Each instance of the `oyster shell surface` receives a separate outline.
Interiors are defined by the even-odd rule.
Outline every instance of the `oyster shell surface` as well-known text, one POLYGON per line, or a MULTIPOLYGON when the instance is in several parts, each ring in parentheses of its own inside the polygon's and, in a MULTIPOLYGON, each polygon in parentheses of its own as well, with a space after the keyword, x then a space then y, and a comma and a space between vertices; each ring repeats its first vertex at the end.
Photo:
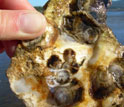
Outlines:
POLYGON ((107 7, 111 4, 111 0, 50 0, 44 7, 44 14, 47 20, 47 25, 46 32, 40 37, 36 39, 28 41, 24 41, 17 47, 15 55, 12 59, 11 64, 7 71, 7 75, 9 80, 12 91, 17 95, 19 99, 22 99, 27 107, 124 107, 124 47, 119 44, 112 32, 107 26, 105 21, 106 19, 106 11, 107 7))

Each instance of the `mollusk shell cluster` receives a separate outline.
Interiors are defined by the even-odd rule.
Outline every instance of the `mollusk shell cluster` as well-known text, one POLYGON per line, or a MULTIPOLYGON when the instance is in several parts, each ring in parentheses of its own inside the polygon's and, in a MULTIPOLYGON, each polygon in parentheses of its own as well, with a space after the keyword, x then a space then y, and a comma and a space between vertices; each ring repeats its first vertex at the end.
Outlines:
POLYGON ((119 44, 112 32, 107 26, 105 22, 106 18, 106 12, 107 6, 111 5, 111 0, 50 0, 44 7, 44 14, 47 20, 47 25, 46 32, 40 37, 33 40, 27 41, 23 41, 17 47, 15 55, 12 59, 11 64, 7 71, 7 76, 9 80, 12 91, 17 95, 19 99, 22 99, 27 107, 124 107, 124 47, 119 44))

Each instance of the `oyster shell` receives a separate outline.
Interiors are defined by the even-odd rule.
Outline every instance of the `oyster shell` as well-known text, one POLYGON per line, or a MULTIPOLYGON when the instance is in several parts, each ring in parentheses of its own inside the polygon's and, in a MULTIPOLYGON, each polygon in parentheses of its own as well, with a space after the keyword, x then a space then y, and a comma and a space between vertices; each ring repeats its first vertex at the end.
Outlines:
POLYGON ((123 47, 118 42, 112 32, 107 26, 105 22, 106 18, 106 8, 111 4, 111 0, 50 0, 44 7, 44 14, 47 20, 47 25, 46 32, 40 37, 34 40, 24 41, 17 47, 15 55, 12 59, 11 64, 7 71, 7 75, 9 80, 11 89, 18 97, 18 98, 22 99, 27 107, 124 107, 124 54, 123 47))

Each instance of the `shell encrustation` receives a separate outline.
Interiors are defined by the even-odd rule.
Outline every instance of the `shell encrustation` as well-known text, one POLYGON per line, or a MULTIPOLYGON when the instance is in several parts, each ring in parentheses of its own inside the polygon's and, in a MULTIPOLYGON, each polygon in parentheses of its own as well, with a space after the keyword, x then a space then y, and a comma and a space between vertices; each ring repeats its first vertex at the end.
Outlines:
POLYGON ((23 41, 18 46, 16 50, 15 56, 12 58, 10 67, 8 68, 7 73, 12 91, 17 95, 19 99, 23 99, 24 102, 27 107, 124 107, 124 47, 120 45, 113 34, 111 30, 107 27, 106 22, 106 11, 108 6, 111 5, 111 0, 50 0, 44 7, 44 14, 47 20, 47 24, 46 31, 43 35, 33 40, 23 41))

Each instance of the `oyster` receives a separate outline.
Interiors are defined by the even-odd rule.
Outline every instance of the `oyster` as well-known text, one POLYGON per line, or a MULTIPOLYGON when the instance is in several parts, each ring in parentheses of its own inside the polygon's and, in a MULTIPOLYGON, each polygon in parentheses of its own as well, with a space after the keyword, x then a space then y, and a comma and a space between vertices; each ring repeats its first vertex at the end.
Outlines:
POLYGON ((28 41, 24 41, 18 45, 15 55, 12 59, 11 64, 7 71, 7 75, 9 79, 11 90, 17 95, 19 99, 23 99, 24 102, 27 107, 124 107, 124 47, 119 44, 112 32, 107 26, 105 21, 106 19, 106 11, 107 7, 111 4, 111 0, 50 0, 44 7, 44 14, 47 20, 47 25, 46 32, 40 37, 36 39, 28 41))

